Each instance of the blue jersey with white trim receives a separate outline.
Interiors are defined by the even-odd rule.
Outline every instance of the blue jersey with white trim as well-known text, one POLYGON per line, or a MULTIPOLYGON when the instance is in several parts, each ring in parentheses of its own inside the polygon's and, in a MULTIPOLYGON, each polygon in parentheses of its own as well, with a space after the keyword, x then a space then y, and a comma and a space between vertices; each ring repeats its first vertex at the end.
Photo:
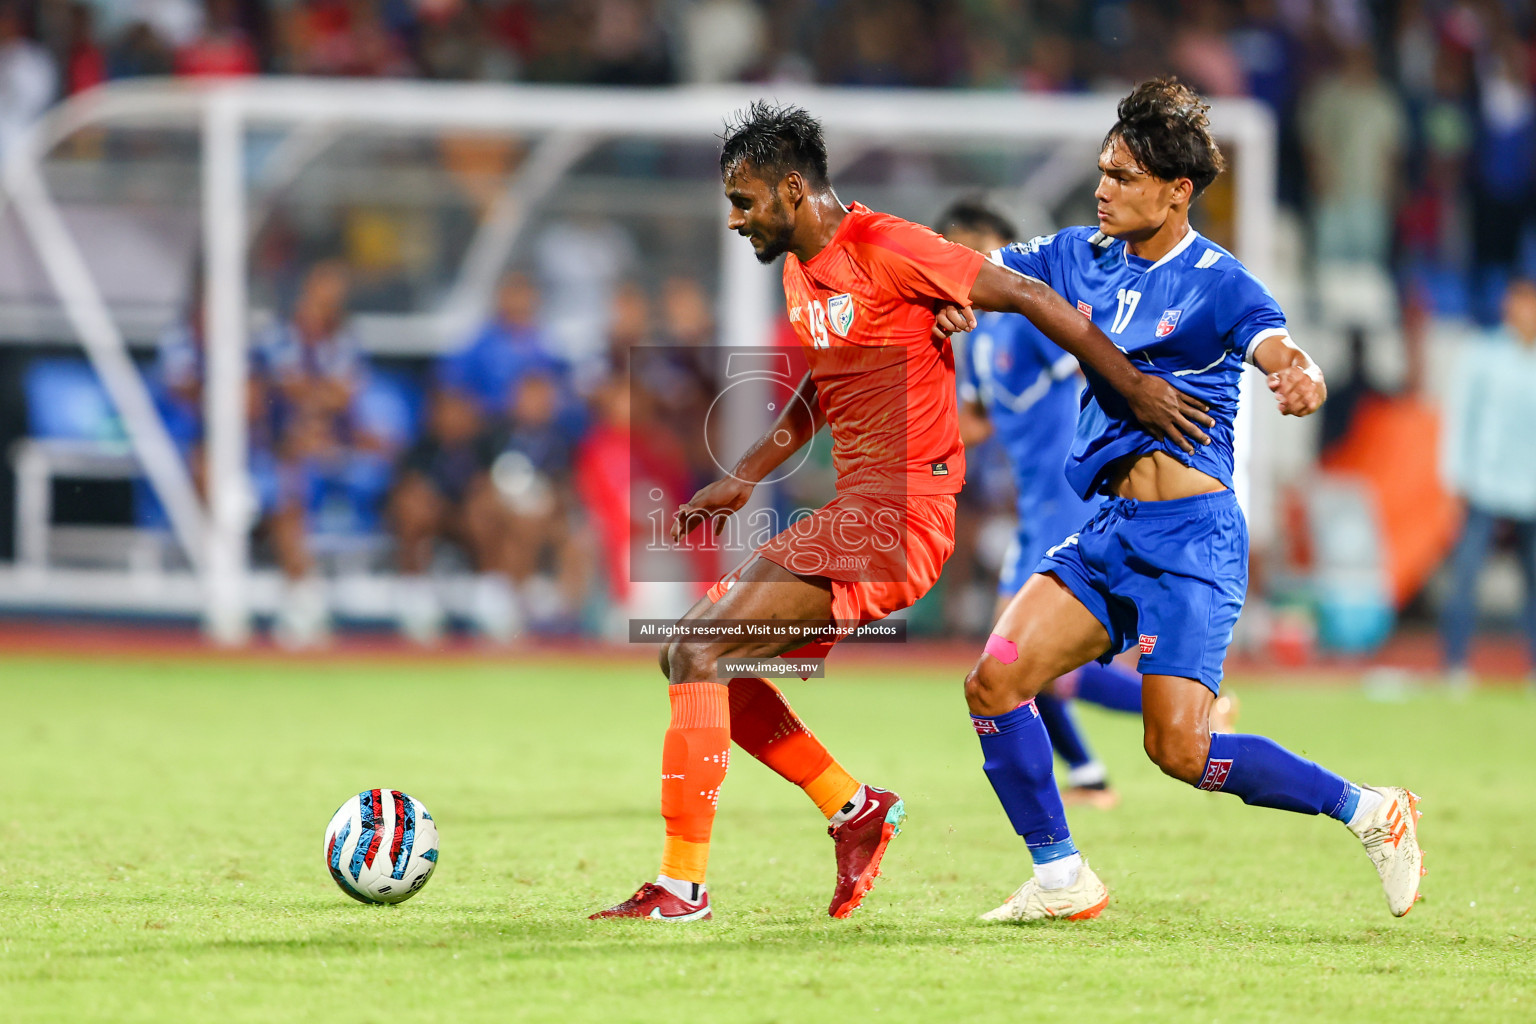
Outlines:
POLYGON ((1176 388, 1205 402, 1216 425, 1207 431, 1212 442, 1187 455, 1174 442, 1152 438, 1134 419, 1125 400, 1096 374, 1084 367, 1088 382, 1065 474, 1081 496, 1103 491, 1111 464, 1125 457, 1160 451, 1233 487, 1233 431, 1243 362, 1266 337, 1287 334, 1284 314, 1269 291, 1231 254, 1191 229, 1171 251, 1155 263, 1129 254, 1125 242, 1109 238, 1092 227, 1075 227, 993 252, 992 261, 1049 285, 1092 320, 1140 371, 1163 378, 1176 388))
POLYGON ((1025 520, 1035 519, 1042 508, 1065 501, 1074 507, 1082 507, 1063 473, 1078 416, 1082 384, 1076 359, 1050 341, 1024 317, 1017 314, 990 312, 978 315, 976 328, 964 337, 963 349, 956 363, 961 401, 980 403, 984 407, 1013 470, 1019 514, 1025 520))

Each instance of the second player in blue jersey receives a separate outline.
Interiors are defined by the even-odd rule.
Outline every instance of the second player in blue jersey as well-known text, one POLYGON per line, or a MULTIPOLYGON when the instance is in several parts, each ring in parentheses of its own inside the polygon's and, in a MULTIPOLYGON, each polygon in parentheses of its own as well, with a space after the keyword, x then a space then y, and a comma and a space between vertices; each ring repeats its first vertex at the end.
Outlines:
POLYGON ((961 396, 967 407, 983 410, 1012 467, 1019 532, 1006 554, 997 592, 1010 597, 1017 592, 1046 550, 1077 531, 1100 503, 1097 495, 1081 498, 1065 478, 1064 467, 1074 434, 1083 382, 1075 359, 1046 340, 1025 318, 1003 313, 983 313, 964 345, 963 357, 956 360, 961 396))

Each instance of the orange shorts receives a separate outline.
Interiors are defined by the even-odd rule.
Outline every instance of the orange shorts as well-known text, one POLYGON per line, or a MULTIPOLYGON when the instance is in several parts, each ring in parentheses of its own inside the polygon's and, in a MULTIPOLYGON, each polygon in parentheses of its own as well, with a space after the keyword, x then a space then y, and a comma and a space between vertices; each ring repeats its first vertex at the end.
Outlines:
MULTIPOLYGON (((718 601, 756 557, 765 558, 799 575, 828 577, 832 590, 832 619, 841 624, 873 622, 914 604, 933 587, 954 547, 956 499, 953 495, 893 495, 843 494, 771 538, 707 592, 711 601, 718 601)), ((815 648, 830 649, 831 643, 818 643, 791 653, 809 657, 815 648)))

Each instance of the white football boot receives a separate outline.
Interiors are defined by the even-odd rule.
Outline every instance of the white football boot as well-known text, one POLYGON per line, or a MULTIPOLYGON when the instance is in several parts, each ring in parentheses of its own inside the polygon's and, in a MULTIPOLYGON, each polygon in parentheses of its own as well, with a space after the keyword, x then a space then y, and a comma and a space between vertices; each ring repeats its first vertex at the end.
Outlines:
POLYGON ((1084 860, 1081 866, 1076 881, 1068 887, 1057 889, 1044 889, 1033 876, 1015 891, 1003 905, 981 916, 981 920, 1018 922, 1057 918, 1072 920, 1085 920, 1097 917, 1107 906, 1110 897, 1107 888, 1084 860))
POLYGON ((1419 797, 1407 789, 1396 787, 1367 787, 1382 795, 1382 800, 1372 812, 1347 826, 1362 842, 1380 877, 1391 913, 1398 918, 1407 915, 1419 898, 1420 879, 1424 875, 1423 854, 1418 842, 1417 831, 1419 797))

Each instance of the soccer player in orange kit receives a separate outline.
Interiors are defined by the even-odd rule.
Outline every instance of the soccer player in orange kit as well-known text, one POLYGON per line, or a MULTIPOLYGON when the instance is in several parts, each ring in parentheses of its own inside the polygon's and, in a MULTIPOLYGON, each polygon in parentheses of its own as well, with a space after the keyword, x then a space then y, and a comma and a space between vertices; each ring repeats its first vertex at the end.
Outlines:
MULTIPOLYGON (((830 185, 820 123, 800 108, 758 102, 728 125, 720 162, 732 229, 747 238, 764 265, 785 254, 783 278, 789 316, 810 367, 796 395, 726 477, 703 488, 675 514, 671 535, 676 542, 703 523, 715 530, 748 501, 754 486, 809 440, 824 422, 831 427, 838 496, 817 512, 773 537, 688 611, 680 625, 778 620, 850 625, 872 622, 912 604, 932 587, 954 545, 955 494, 964 482, 964 451, 959 437, 954 360, 948 341, 933 334, 936 303, 1021 313, 1061 347, 1110 382, 1149 432, 1185 447, 1207 442, 1205 406, 1155 377, 1141 374, 1095 326, 1045 285, 989 262, 978 252, 947 241, 923 226, 838 200, 830 185)), ((804 646, 804 638, 735 637, 673 640, 660 654, 673 714, 663 747, 662 810, 667 833, 658 880, 592 918, 708 919, 712 911, 704 882, 712 824, 732 741, 804 790, 827 818, 837 860, 837 881, 828 914, 846 918, 873 884, 884 852, 905 814, 901 799, 891 791, 864 785, 841 767, 797 717, 778 688, 762 678, 718 678, 718 659, 774 657, 804 646)))

